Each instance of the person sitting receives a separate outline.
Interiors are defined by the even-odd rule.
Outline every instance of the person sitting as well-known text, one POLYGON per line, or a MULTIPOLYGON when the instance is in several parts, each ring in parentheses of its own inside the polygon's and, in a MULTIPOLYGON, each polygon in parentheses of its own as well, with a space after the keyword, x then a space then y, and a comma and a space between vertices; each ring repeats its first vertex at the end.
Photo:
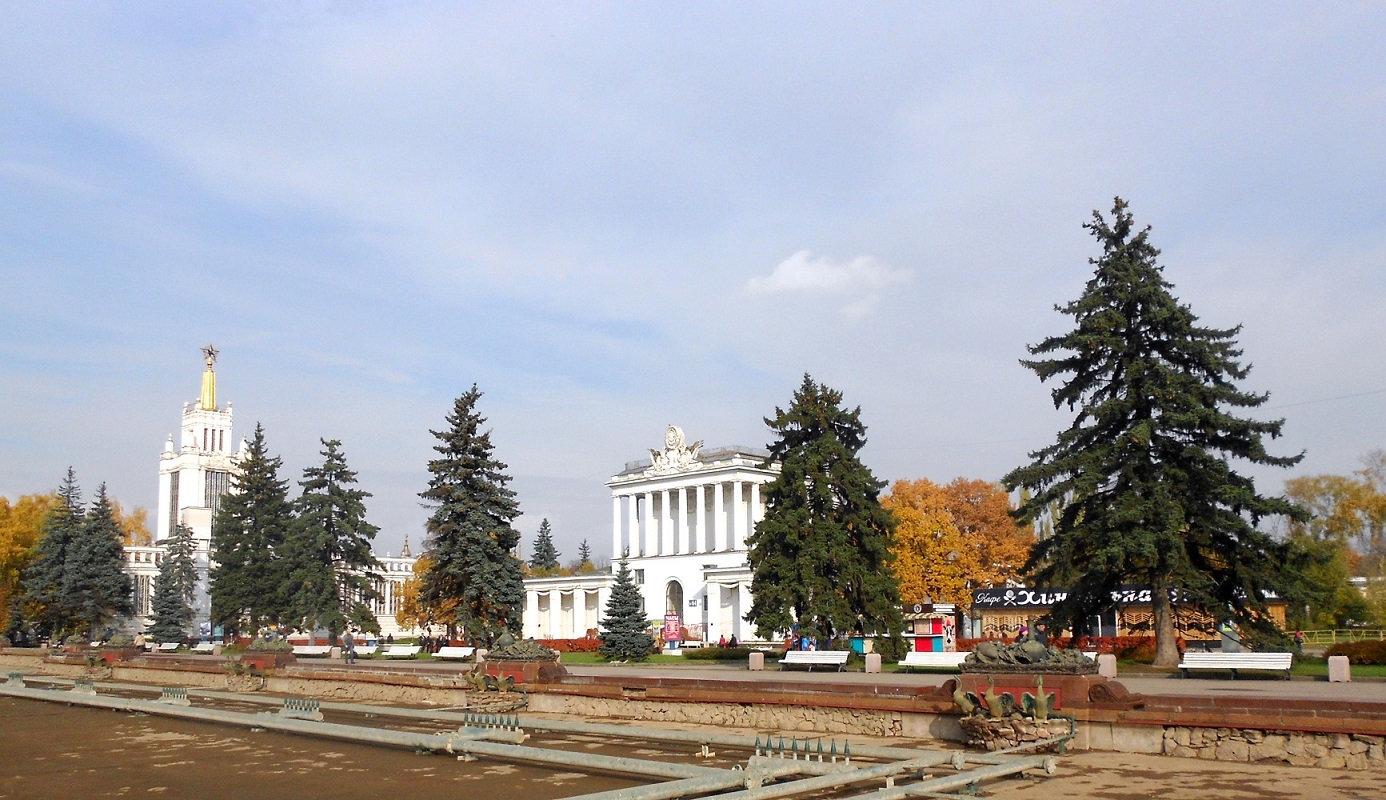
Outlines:
POLYGON ((728 647, 733 648, 738 647, 738 642, 737 638, 734 633, 728 641, 728 647))
POLYGON ((725 635, 723 635, 719 638, 718 645, 719 648, 725 648, 727 645, 727 640, 725 635))

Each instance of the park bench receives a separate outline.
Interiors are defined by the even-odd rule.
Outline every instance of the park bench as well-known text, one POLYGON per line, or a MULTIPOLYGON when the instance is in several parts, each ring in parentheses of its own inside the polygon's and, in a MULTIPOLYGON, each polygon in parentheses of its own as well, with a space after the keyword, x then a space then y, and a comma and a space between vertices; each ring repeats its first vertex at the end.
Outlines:
POLYGON ((192 647, 192 652, 199 654, 214 654, 215 643, 209 642, 200 642, 192 647))
POLYGON ((374 641, 363 643, 358 643, 356 646, 357 655, 366 655, 368 656, 377 654, 380 650, 380 645, 374 641))
POLYGON ((961 665, 968 655, 966 651, 952 652, 910 651, 905 658, 898 662, 899 666, 906 668, 916 667, 927 668, 957 668, 961 665))
POLYGON ((1244 653, 1199 652, 1187 651, 1178 667, 1185 678, 1189 677, 1189 670, 1229 670, 1234 681, 1239 670, 1274 671, 1283 671, 1289 680, 1293 657, 1292 653, 1244 653))
POLYGON ((846 663, 850 654, 847 650, 810 651, 791 650, 784 653, 780 660, 781 667, 794 665, 805 666, 811 671, 814 666, 836 666, 840 671, 846 663))
POLYGON ((437 652, 433 654, 433 658, 463 660, 472 657, 475 651, 475 647, 449 646, 445 646, 440 648, 437 652))
POLYGON ((420 645, 402 645, 397 644, 385 646, 381 653, 385 658, 411 658, 418 654, 421 650, 420 645))
POLYGON ((328 657, 332 649, 330 645, 295 645, 293 648, 293 654, 297 657, 328 657))
POLYGON ((169 653, 177 651, 183 644, 179 642, 162 642, 156 645, 156 651, 160 653, 169 653))

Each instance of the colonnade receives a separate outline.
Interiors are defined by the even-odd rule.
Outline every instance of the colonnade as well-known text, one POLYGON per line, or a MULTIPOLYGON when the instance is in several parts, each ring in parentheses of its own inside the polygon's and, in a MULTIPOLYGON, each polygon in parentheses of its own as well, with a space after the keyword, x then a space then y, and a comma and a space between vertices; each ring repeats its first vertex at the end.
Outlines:
POLYGON ((758 481, 731 480, 711 483, 629 491, 612 490, 612 551, 614 560, 628 550, 630 556, 664 556, 747 550, 746 540, 764 514, 758 481))

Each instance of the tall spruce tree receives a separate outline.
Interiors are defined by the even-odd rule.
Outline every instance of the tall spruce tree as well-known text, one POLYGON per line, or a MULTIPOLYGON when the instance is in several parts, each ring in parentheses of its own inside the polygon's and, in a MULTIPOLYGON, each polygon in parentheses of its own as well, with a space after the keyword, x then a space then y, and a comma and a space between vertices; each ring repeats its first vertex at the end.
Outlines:
POLYGON ((578 565, 580 569, 583 565, 592 565, 590 545, 587 540, 583 539, 579 545, 578 554, 578 565))
POLYGON ((286 616, 296 628, 311 631, 321 627, 334 634, 342 632, 348 625, 378 633, 380 629, 369 602, 381 599, 375 583, 380 565, 370 547, 379 529, 365 520, 365 499, 372 495, 356 487, 358 473, 348 468, 338 440, 323 440, 323 465, 305 469, 301 496, 296 503, 296 522, 284 547, 286 616))
POLYGON ((1068 588, 1067 597, 1051 609, 1051 617, 1060 625, 1081 632, 1086 618, 1112 605, 1112 593, 1127 583, 1151 587, 1157 665, 1177 665, 1176 609, 1198 610, 1241 625, 1245 633, 1274 635, 1265 596, 1288 581, 1286 547, 1255 527, 1270 515, 1301 515, 1290 501, 1258 495, 1251 479, 1232 470, 1229 457, 1264 465, 1288 467, 1302 458, 1267 455, 1262 437, 1278 437, 1283 421, 1257 421, 1234 416, 1230 410, 1260 407, 1269 395, 1244 392, 1234 384, 1247 376, 1235 338, 1240 330, 1199 327, 1194 313, 1174 297, 1145 230, 1135 231, 1126 202, 1117 197, 1110 221, 1097 211, 1085 226, 1103 247, 1093 276, 1078 299, 1055 309, 1075 319, 1075 329, 1027 348, 1037 359, 1020 362, 1044 380, 1062 378, 1051 394, 1055 407, 1077 412, 1072 423, 1050 446, 1030 454, 1033 461, 1005 476, 1008 488, 1025 487, 1033 493, 1017 512, 1031 520, 1058 502, 1063 510, 1053 519, 1053 535, 1037 544, 1027 567, 1038 584, 1068 588))
POLYGON ((282 549, 292 521, 292 507, 287 495, 287 482, 277 477, 282 460, 268 454, 263 427, 258 423, 237 472, 231 478, 231 491, 223 497, 212 531, 212 566, 209 577, 212 621, 231 630, 255 632, 265 624, 279 621, 283 614, 283 587, 286 582, 282 560, 282 549))
POLYGON ((152 601, 152 622, 147 634, 155 642, 181 642, 187 637, 193 618, 192 606, 196 589, 197 571, 194 556, 193 530, 180 523, 176 525, 168 538, 164 541, 165 551, 156 579, 152 601))
POLYGON ((100 636, 104 627, 116 617, 133 613, 131 579, 124 569, 123 533, 116 519, 104 482, 99 488, 96 499, 88 511, 83 524, 67 548, 63 579, 64 594, 71 607, 74 620, 87 630, 94 640, 100 636))
POLYGON ((513 553, 521 538, 511 523, 520 513, 514 492, 506 486, 512 480, 505 472, 507 466, 494 457, 489 431, 480 430, 486 421, 475 408, 482 394, 475 385, 455 401, 453 409, 446 417, 447 430, 430 432, 440 441, 434 448, 440 457, 429 462, 430 486, 419 495, 435 509, 427 524, 426 556, 431 563, 421 582, 420 597, 431 608, 455 607, 454 618, 444 621, 452 632, 460 627, 470 637, 490 646, 505 632, 520 635, 525 596, 520 560, 513 553))
POLYGON ((85 513, 74 471, 70 466, 58 491, 60 502, 45 518, 41 535, 35 547, 34 556, 23 572, 22 583, 24 587, 24 615, 33 625, 35 634, 40 637, 49 636, 59 639, 74 631, 75 611, 65 592, 64 579, 69 549, 83 527, 85 513))
POLYGON ((545 517, 541 523, 535 539, 530 564, 532 569, 539 572, 552 572, 559 568, 559 553, 556 549, 552 537, 552 533, 549 521, 545 517))
POLYGON ((649 624, 646 613, 642 606, 642 598, 627 561, 623 555, 606 607, 606 616, 601 622, 599 653, 609 660, 642 661, 648 658, 654 648, 655 640, 649 633, 649 624))
POLYGON ((764 420, 777 437, 766 463, 780 462, 781 473, 763 489, 767 512, 748 541, 754 600, 746 617, 764 638, 797 625, 801 633, 828 642, 848 633, 883 635, 898 641, 903 624, 897 582, 890 567, 894 517, 878 501, 884 484, 857 457, 866 440, 859 408, 848 411, 842 407, 842 393, 815 382, 807 373, 788 410, 775 409, 775 417, 764 420))

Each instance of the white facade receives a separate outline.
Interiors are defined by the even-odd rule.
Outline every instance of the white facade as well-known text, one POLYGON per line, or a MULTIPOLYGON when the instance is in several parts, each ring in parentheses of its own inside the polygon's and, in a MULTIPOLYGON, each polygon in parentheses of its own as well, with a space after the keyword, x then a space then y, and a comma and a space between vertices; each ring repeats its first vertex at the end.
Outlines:
MULTIPOLYGON (((690 640, 714 642, 723 637, 751 638, 753 628, 742 619, 752 603, 746 540, 765 513, 760 488, 778 475, 778 465, 762 466, 768 454, 759 449, 733 446, 701 452, 701 441, 686 446, 681 429, 668 426, 663 450, 651 450, 651 459, 629 463, 606 484, 611 489, 613 573, 624 553, 642 593, 648 618, 661 621, 668 614, 678 614, 690 640)), ((579 638, 599 625, 614 577, 607 575, 530 579, 525 582, 527 601, 523 635, 536 638, 579 638)))

